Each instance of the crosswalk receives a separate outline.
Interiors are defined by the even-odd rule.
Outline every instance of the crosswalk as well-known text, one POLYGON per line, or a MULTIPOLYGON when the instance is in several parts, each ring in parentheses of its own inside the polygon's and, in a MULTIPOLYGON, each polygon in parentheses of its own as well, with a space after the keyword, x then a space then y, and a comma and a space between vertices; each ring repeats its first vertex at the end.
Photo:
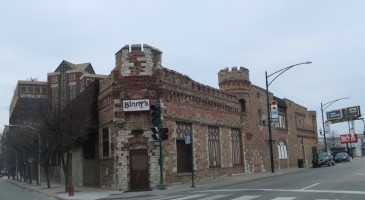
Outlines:
MULTIPOLYGON (((163 196, 151 197, 145 199, 148 200, 197 200, 217 200, 221 199, 228 200, 253 200, 257 199, 278 200, 294 200, 298 197, 283 197, 265 198, 264 195, 245 195, 237 197, 238 196, 230 197, 233 194, 218 194, 214 195, 210 194, 189 194, 187 195, 183 195, 167 196, 163 196)), ((322 199, 313 199, 316 200, 340 200, 338 199, 326 199, 320 198, 322 199)))

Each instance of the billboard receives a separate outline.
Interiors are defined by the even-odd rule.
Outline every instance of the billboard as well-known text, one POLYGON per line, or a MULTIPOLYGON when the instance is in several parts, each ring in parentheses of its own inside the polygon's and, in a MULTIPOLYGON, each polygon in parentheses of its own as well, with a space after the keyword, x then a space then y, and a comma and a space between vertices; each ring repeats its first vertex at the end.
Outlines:
POLYGON ((357 143, 357 134, 352 135, 350 134, 343 134, 345 135, 340 135, 340 138, 341 144, 348 143, 357 143))
POLYGON ((340 109, 338 109, 326 112, 327 120, 331 122, 331 123, 335 123, 349 121, 358 119, 361 115, 360 108, 360 106, 355 106, 346 108, 340 109))

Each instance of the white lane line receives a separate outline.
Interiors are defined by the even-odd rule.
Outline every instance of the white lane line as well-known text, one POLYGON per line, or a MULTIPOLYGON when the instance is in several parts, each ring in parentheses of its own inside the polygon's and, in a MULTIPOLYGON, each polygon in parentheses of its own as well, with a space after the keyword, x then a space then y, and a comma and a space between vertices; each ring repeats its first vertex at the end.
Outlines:
POLYGON ((321 183, 316 183, 314 184, 303 188, 300 190, 305 190, 315 186, 321 183))
POLYGON ((144 198, 147 199, 154 200, 154 199, 158 200, 173 199, 175 198, 185 196, 183 195, 176 195, 176 196, 162 197, 158 197, 148 198, 144 198))
POLYGON ((279 197, 272 199, 273 200, 292 200, 296 198, 297 197, 279 197))
POLYGON ((217 195, 213 196, 200 199, 201 200, 213 200, 218 199, 229 196, 230 195, 217 195))
POLYGON ((287 189, 227 189, 225 190, 213 190, 197 191, 200 192, 227 192, 246 191, 264 191, 283 192, 292 192, 311 193, 325 193, 342 194, 356 194, 365 195, 365 191, 357 191, 331 190, 307 190, 291 189, 293 190, 287 189))
POLYGON ((202 194, 200 195, 195 195, 184 197, 178 198, 174 198, 174 200, 183 200, 197 198, 202 196, 206 196, 208 194, 202 194))
POLYGON ((259 197, 262 195, 258 196, 244 196, 232 199, 230 200, 251 200, 259 197))

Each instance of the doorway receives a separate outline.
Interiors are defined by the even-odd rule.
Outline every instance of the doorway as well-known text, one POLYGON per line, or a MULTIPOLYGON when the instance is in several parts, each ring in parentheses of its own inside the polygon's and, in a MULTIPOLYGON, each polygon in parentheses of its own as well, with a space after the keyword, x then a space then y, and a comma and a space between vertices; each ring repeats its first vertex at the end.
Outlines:
POLYGON ((146 149, 137 149, 135 150, 130 150, 130 190, 145 190, 149 189, 149 184, 148 163, 148 153, 146 149))

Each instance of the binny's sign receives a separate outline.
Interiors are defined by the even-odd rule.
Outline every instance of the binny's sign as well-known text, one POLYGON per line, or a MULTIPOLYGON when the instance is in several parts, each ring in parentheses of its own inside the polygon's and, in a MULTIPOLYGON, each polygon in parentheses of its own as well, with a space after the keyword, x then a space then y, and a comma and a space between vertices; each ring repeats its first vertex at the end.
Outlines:
POLYGON ((150 99, 135 99, 131 100, 123 100, 122 106, 122 110, 125 112, 132 112, 145 111, 149 111, 150 109, 150 99))

